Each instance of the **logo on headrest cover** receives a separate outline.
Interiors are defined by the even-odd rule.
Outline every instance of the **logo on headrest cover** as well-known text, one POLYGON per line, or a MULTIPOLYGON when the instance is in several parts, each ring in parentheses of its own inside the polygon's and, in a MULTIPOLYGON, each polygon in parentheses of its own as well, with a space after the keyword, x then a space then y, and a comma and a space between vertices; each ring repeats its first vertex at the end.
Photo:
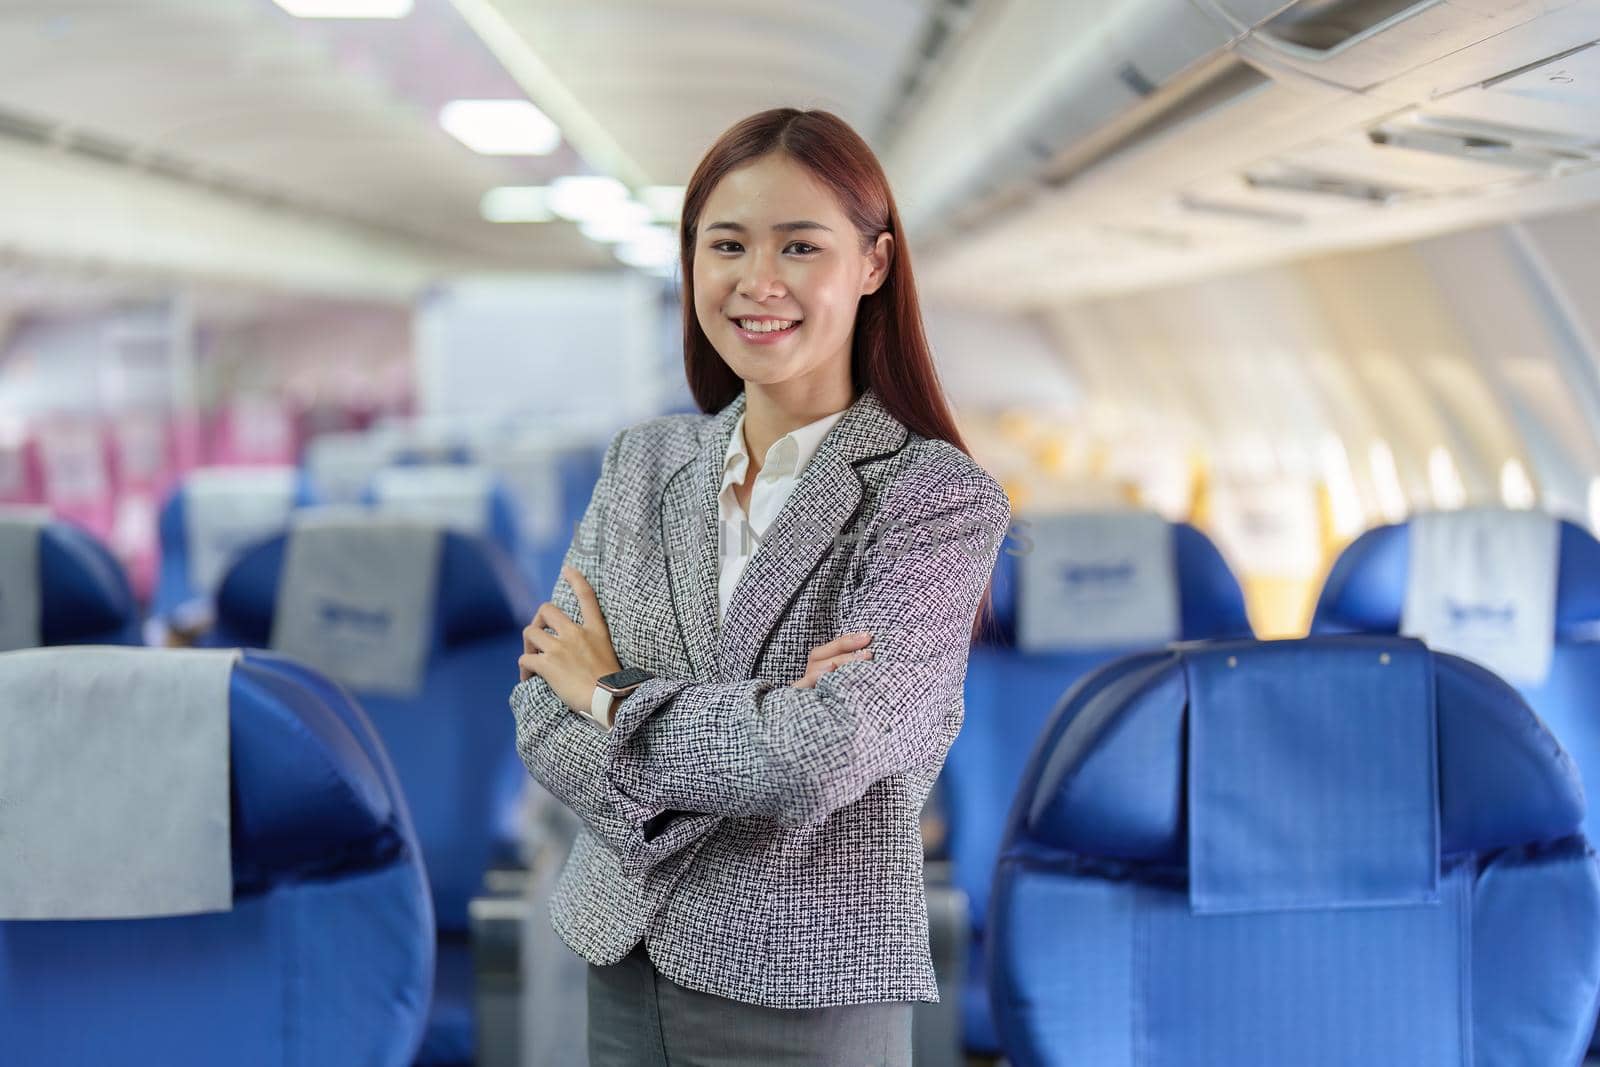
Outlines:
POLYGON ((318 616, 320 621, 329 626, 345 626, 358 630, 370 631, 387 630, 392 624, 392 614, 386 610, 373 610, 322 598, 318 603, 318 616))
POLYGON ((1446 596, 1444 604, 1449 623, 1454 626, 1467 626, 1509 629, 1516 624, 1516 606, 1508 601, 1504 604, 1461 602, 1446 596))
POLYGON ((1136 563, 1130 559, 1117 562, 1068 562, 1060 567, 1059 574, 1070 596, 1106 599, 1124 595, 1137 577, 1138 571, 1136 563))

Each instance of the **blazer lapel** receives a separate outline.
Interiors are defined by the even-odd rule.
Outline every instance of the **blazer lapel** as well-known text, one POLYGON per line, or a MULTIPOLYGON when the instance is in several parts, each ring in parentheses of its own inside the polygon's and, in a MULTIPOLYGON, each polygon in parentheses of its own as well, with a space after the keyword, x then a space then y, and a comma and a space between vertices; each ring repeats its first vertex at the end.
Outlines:
MULTIPOLYGON (((873 390, 865 391, 826 436, 760 543, 734 591, 721 633, 720 657, 723 679, 734 680, 749 678, 771 634, 835 539, 849 526, 859 511, 865 493, 857 468, 862 462, 893 453, 906 443, 908 432, 884 407, 873 390)), ((716 559, 712 560, 710 603, 715 613, 717 602, 716 559)), ((710 514, 716 516, 720 471, 709 498, 710 514)))
POLYGON ((718 499, 722 475, 722 462, 733 427, 744 408, 745 398, 743 393, 702 426, 695 456, 670 475, 664 487, 660 509, 660 532, 675 615, 691 665, 697 678, 720 678, 718 639, 719 591, 718 537, 719 529, 718 499))

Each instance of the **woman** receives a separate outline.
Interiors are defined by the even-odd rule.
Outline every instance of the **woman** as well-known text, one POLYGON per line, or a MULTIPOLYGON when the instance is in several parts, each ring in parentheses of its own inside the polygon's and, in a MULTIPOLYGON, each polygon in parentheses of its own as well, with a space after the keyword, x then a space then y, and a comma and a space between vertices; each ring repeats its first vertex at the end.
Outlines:
POLYGON ((521 682, 513 692, 520 750, 533 775, 585 821, 550 908, 558 934, 590 962, 590 1067, 650 1064, 909 1064, 912 1001, 938 999, 928 947, 918 814, 959 726, 970 630, 1011 513, 1004 492, 966 453, 936 383, 895 204, 870 148, 830 113, 776 109, 738 122, 711 149, 687 186, 681 235, 687 380, 704 415, 655 418, 616 435, 554 594, 526 628, 521 682))

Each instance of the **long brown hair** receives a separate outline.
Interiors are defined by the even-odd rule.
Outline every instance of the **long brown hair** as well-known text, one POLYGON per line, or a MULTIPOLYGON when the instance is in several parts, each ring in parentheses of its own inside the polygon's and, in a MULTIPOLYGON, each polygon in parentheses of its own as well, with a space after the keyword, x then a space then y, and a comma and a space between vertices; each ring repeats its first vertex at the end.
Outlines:
MULTIPOLYGON (((722 410, 745 386, 715 349, 701 327, 696 313, 693 270, 699 218, 713 189, 730 171, 777 151, 805 167, 832 192, 857 231, 865 252, 884 231, 893 236, 893 252, 885 282, 858 303, 851 355, 851 377, 854 396, 871 386, 887 410, 908 429, 926 438, 943 440, 970 455, 945 399, 925 335, 908 246, 889 183, 872 149, 846 122, 828 111, 775 108, 746 117, 725 131, 704 155, 686 187, 680 230, 684 356, 687 381, 698 407, 707 414, 722 410)), ((975 633, 993 623, 989 589, 985 590, 974 624, 975 633)))

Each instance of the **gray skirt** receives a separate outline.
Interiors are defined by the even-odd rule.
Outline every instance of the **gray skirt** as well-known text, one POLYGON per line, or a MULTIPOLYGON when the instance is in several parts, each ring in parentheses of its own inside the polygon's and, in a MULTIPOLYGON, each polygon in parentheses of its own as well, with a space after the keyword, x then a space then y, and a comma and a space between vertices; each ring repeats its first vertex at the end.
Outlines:
POLYGON ((781 1067, 787 1065, 842 1067, 910 1067, 913 1007, 909 1001, 803 1009, 780 1009, 751 1005, 681 987, 659 974, 641 944, 616 965, 588 968, 588 1067, 781 1067))

